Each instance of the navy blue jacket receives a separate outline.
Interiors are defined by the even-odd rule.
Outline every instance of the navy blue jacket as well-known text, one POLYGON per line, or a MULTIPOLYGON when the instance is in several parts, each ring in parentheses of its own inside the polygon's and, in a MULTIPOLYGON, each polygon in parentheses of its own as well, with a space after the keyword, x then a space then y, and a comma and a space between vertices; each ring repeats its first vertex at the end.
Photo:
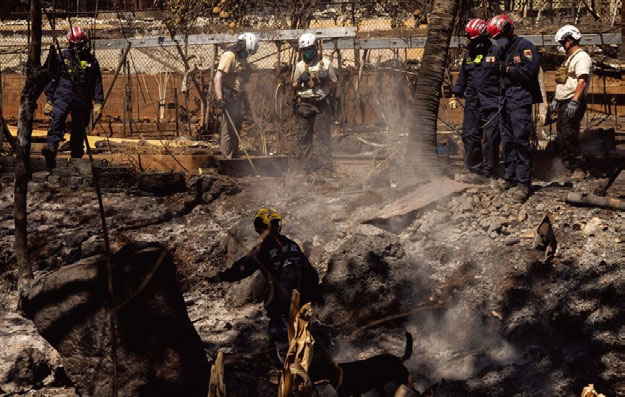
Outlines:
POLYGON ((538 80, 540 57, 534 45, 527 40, 515 35, 510 44, 502 55, 503 61, 503 66, 509 68, 503 80, 504 97, 508 107, 513 108, 521 107, 542 102, 542 96, 538 80))
POLYGON ((459 96, 465 95, 468 107, 497 108, 499 105, 499 80, 500 48, 487 41, 485 46, 481 48, 473 50, 466 50, 456 83, 453 89, 453 93, 459 96))
POLYGON ((289 312, 291 296, 290 290, 294 288, 301 293, 300 304, 312 301, 318 303, 320 299, 318 283, 318 273, 296 243, 280 233, 278 236, 268 235, 245 256, 236 261, 230 268, 218 273, 221 280, 231 282, 240 280, 253 274, 256 270, 260 269, 266 280, 280 283, 286 291, 278 287, 265 291, 265 307, 270 318, 276 315, 289 312))
POLYGON ((101 72, 99 64, 96 58, 90 54, 84 60, 80 60, 65 48, 57 58, 55 67, 56 73, 52 80, 45 89, 45 93, 48 101, 53 103, 57 106, 68 105, 74 103, 85 103, 90 109, 92 101, 96 103, 102 104, 104 99, 101 72), (72 88, 72 78, 74 86, 72 88))

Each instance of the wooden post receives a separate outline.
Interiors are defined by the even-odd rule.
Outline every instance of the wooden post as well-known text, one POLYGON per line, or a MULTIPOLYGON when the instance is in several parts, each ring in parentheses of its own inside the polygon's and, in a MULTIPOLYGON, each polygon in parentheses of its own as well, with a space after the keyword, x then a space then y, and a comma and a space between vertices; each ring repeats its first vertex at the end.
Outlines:
POLYGON ((213 87, 213 82, 215 71, 215 65, 217 60, 218 46, 214 43, 211 61, 210 74, 209 85, 208 90, 206 94, 206 106, 204 118, 205 118, 205 124, 207 127, 209 123, 210 109, 210 101, 212 93, 213 87))
POLYGON ((123 109, 122 126, 122 136, 126 136, 127 113, 128 103, 127 104, 128 99, 127 90, 128 81, 127 83, 128 78, 126 64, 126 62, 124 62, 124 71, 123 76, 124 94, 123 109))
POLYGON ((132 110, 132 82, 130 72, 130 65, 128 61, 126 62, 127 74, 128 78, 127 93, 128 98, 127 102, 128 106, 127 110, 128 114, 128 120, 129 132, 132 137, 133 133, 133 129, 132 110))
POLYGON ((334 46, 337 53, 338 73, 338 86, 340 95, 341 115, 342 119, 342 123, 346 123, 347 121, 345 105, 345 94, 343 78, 342 73, 342 59, 340 50, 338 48, 338 40, 334 38, 334 46))
POLYGON ((174 92, 175 112, 175 129, 176 127, 175 135, 179 137, 179 104, 177 90, 177 81, 175 73, 174 76, 174 81, 173 88, 174 92))
POLYGON ((622 4, 621 9, 621 42, 619 50, 619 57, 621 61, 625 61, 625 4, 622 4))

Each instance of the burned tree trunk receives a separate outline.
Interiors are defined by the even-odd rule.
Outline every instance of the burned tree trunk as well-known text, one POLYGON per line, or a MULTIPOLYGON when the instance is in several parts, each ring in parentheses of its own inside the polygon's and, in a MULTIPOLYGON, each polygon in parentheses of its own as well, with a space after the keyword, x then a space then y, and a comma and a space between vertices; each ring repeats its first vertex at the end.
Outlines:
POLYGON ((459 9, 460 0, 435 0, 429 19, 428 31, 423 58, 416 87, 414 111, 410 135, 407 145, 406 157, 418 168, 417 173, 425 175, 440 175, 440 170, 436 150, 437 120, 443 80, 445 71, 450 40, 453 32, 455 19, 459 9))
POLYGON ((18 290, 21 296, 31 283, 33 278, 32 269, 28 258, 27 237, 27 196, 29 173, 29 161, 34 109, 36 109, 36 101, 43 91, 50 78, 49 72, 40 65, 41 50, 42 22, 41 0, 30 0, 31 33, 29 54, 26 66, 26 80, 21 94, 19 110, 15 178, 14 201, 15 245, 15 252, 18 268, 18 290))

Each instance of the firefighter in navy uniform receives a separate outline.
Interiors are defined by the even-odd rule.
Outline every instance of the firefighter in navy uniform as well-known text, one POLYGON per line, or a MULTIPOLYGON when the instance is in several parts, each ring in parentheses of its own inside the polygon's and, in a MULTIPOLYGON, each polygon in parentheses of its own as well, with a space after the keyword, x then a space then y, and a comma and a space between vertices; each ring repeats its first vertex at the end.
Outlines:
POLYGON ((495 177, 495 172, 499 157, 500 134, 499 129, 499 55, 500 51, 499 47, 493 45, 488 36, 486 21, 476 18, 469 21, 465 28, 465 36, 469 41, 449 105, 452 109, 456 107, 456 96, 466 98, 463 123, 462 138, 466 153, 465 163, 470 172, 491 178, 495 177), (485 139, 482 145, 482 135, 485 139))
POLYGON ((67 35, 69 47, 61 52, 56 60, 57 64, 55 68, 56 74, 45 90, 47 102, 44 108, 44 114, 51 116, 51 122, 47 137, 47 144, 42 151, 49 169, 55 168, 55 159, 59 143, 63 140, 66 129, 66 118, 71 112, 71 130, 70 145, 72 158, 81 158, 84 154, 84 139, 91 112, 94 120, 100 116, 104 99, 101 70, 97 60, 90 50, 86 33, 80 27, 73 27, 67 35))
POLYGON ((274 208, 262 208, 256 215, 254 222, 255 231, 261 236, 262 241, 258 244, 245 256, 238 260, 229 268, 220 272, 209 280, 213 282, 220 281, 234 282, 250 276, 259 268, 267 281, 264 306, 270 319, 268 331, 273 341, 282 346, 287 342, 288 323, 292 290, 297 289, 300 294, 300 305, 310 302, 321 303, 321 298, 319 292, 318 274, 307 258, 296 243, 280 233, 281 225, 281 216, 274 208))
POLYGON ((534 45, 527 40, 514 34, 514 22, 505 15, 497 15, 490 20, 487 27, 489 35, 493 38, 501 49, 500 78, 501 100, 501 136, 504 156, 506 188, 510 191, 511 198, 517 202, 524 202, 529 196, 530 192, 532 167, 530 138, 532 133, 532 104, 543 102, 538 81, 539 65, 539 55, 534 45))

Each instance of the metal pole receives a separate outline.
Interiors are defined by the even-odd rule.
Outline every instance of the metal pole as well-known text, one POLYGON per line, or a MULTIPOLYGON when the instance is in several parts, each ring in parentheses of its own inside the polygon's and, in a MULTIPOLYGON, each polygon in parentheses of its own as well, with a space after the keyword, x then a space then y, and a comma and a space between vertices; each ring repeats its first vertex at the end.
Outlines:
POLYGON ((345 93, 343 81, 342 70, 342 59, 340 50, 338 48, 338 40, 334 38, 334 43, 335 49, 337 53, 338 71, 338 81, 340 96, 342 122, 345 123, 347 122, 346 112, 345 105, 345 93))
MULTIPOLYGON (((241 142, 241 138, 237 129, 227 109, 223 109, 223 110, 233 129, 237 137, 240 146, 241 142)), ((252 161, 250 156, 244 146, 242 146, 242 148, 251 167, 256 176, 260 176, 257 171, 252 161)))
POLYGON ((210 110, 210 101, 213 88, 213 82, 215 71, 215 65, 217 58, 218 46, 214 43, 210 70, 210 76, 208 90, 206 96, 206 106, 204 118, 205 122, 205 126, 208 126, 209 122, 210 110))

